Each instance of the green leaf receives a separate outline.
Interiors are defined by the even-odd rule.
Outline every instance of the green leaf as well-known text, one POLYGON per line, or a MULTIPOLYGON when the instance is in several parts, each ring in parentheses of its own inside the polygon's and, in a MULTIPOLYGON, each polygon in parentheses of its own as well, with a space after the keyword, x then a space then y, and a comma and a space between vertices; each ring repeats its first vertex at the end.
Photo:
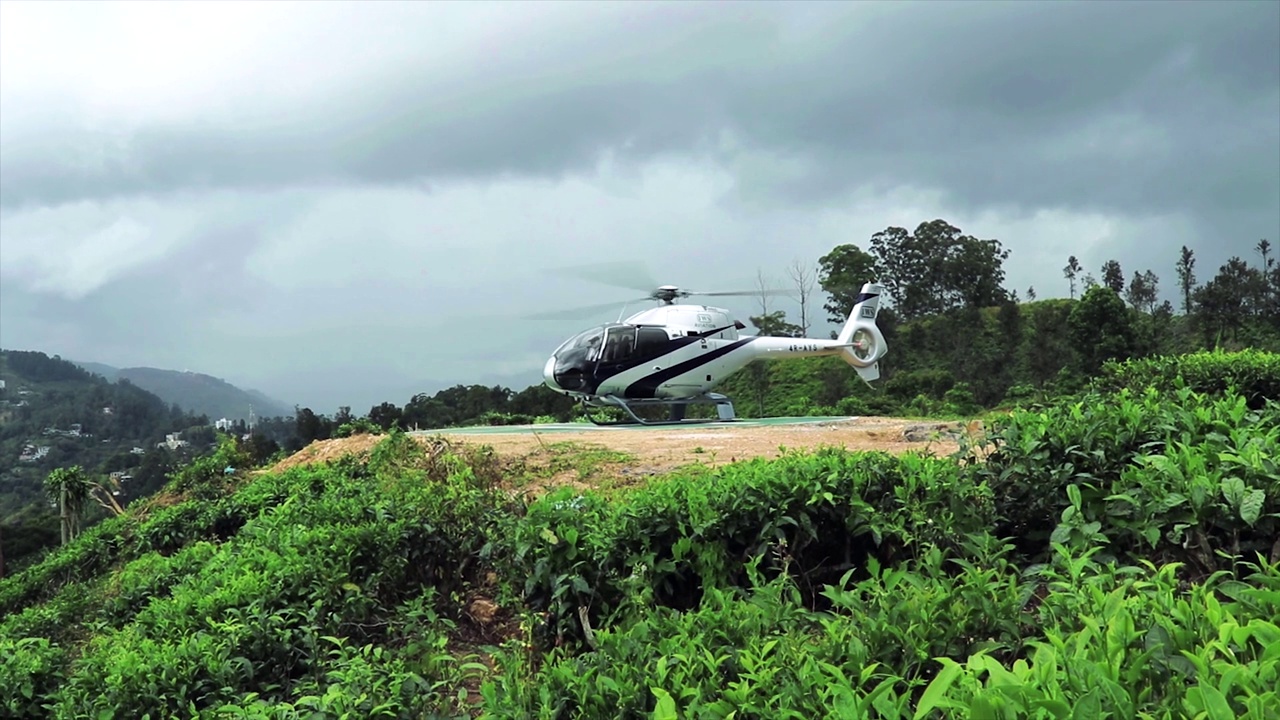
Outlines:
POLYGON ((919 720, 924 717, 936 707, 940 707, 947 693, 961 671, 961 666, 949 658, 938 658, 939 662, 943 664, 943 668, 934 678, 923 692, 912 720, 919 720))
POLYGON ((1221 491, 1225 499, 1233 506, 1239 506, 1244 496, 1246 487, 1242 479, 1235 477, 1229 477, 1223 479, 1220 484, 1221 491))
POLYGON ((1240 516, 1248 525, 1253 526, 1257 521, 1261 515, 1266 495, 1265 490, 1255 488, 1250 490, 1240 503, 1240 516))
POLYGON ((1070 717, 1071 713, 1071 706, 1062 700, 1052 699, 1033 700, 1030 704, 1030 709, 1034 710, 1039 709, 1043 709, 1052 714, 1054 718, 1063 719, 1070 717))
POLYGON ((1099 695, 1096 688, 1079 697, 1075 705, 1074 710, 1073 717, 1083 720, 1089 719, 1090 720, 1095 719, 1101 716, 1101 704, 1099 695))
POLYGON ((655 711, 652 717, 655 720, 678 720, 678 716, 675 701, 669 693, 661 688, 655 687, 651 687, 651 691, 657 699, 657 703, 655 711))
POLYGON ((1236 716, 1227 700, 1217 688, 1207 684, 1199 684, 1204 705, 1203 709, 1207 712, 1210 720, 1235 720, 1236 716))

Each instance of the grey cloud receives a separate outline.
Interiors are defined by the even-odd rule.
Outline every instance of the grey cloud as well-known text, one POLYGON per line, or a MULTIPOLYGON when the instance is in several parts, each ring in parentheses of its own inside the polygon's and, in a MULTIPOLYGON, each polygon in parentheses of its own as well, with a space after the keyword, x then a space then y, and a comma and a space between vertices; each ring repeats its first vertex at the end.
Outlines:
POLYGON ((451 72, 411 68, 350 87, 335 86, 330 101, 300 108, 273 127, 145 127, 130 138, 128 154, 98 174, 44 166, 16 151, 3 169, 4 202, 223 185, 254 187, 337 181, 388 182, 481 177, 505 173, 554 177, 588 168, 605 149, 638 159, 666 153, 715 153, 721 132, 734 132, 743 151, 797 156, 809 166, 786 191, 786 201, 829 199, 865 182, 942 187, 961 203, 1075 207, 1130 212, 1209 209, 1225 202, 1269 209, 1280 190, 1280 156, 1280 5, 1272 3, 1148 3, 926 5, 901 7, 743 5, 642 16, 638 27, 602 20, 593 39, 557 42, 537 35, 494 50, 494 63, 451 72), (1088 130, 1111 116, 1117 123, 1088 130))

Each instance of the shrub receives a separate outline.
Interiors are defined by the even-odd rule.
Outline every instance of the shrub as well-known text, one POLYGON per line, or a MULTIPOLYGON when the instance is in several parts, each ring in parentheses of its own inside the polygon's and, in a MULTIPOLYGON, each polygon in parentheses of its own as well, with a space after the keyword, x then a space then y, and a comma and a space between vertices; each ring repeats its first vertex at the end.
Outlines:
POLYGON ((1149 387, 1167 394, 1185 386, 1198 393, 1221 395, 1232 390, 1245 398, 1250 408, 1259 410, 1268 400, 1280 402, 1280 353, 1249 349, 1232 352, 1205 351, 1175 356, 1162 356, 1107 363, 1093 383, 1093 389, 1113 393, 1125 388, 1137 393, 1149 387))

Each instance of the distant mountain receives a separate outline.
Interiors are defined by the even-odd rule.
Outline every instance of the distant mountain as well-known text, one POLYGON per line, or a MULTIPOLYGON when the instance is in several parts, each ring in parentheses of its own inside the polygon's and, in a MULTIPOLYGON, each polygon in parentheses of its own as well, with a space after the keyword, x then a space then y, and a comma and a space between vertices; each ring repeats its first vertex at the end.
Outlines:
POLYGON ((147 367, 117 368, 99 363, 75 361, 82 368, 113 381, 124 379, 164 400, 196 415, 207 415, 211 422, 224 418, 231 420, 247 420, 251 409, 257 417, 291 416, 294 412, 293 408, 256 390, 239 388, 219 378, 195 372, 167 370, 147 367))
POLYGON ((115 382, 120 369, 100 363, 88 362, 81 362, 79 363, 74 363, 90 373, 100 375, 109 381, 115 382))

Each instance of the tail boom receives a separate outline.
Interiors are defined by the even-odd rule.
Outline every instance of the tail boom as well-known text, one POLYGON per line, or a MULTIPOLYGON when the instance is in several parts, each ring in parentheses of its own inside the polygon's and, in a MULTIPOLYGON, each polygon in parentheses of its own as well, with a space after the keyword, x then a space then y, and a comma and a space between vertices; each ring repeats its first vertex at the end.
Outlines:
POLYGON ((751 359, 769 360, 838 355, 853 368, 863 380, 869 384, 880 377, 878 362, 887 352, 887 345, 876 323, 882 289, 879 285, 869 283, 864 285, 846 322, 835 339, 800 337, 755 336, 749 346, 752 350, 751 359))

